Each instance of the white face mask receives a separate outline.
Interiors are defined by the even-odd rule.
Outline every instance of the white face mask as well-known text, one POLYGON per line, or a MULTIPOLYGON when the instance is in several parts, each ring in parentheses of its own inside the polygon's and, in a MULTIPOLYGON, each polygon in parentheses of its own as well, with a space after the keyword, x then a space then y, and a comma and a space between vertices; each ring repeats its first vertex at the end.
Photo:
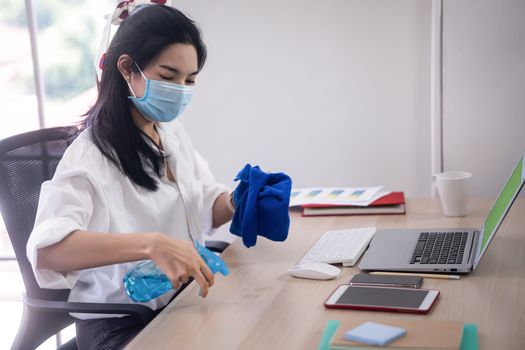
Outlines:
POLYGON ((193 94, 193 87, 186 86, 162 81, 149 79, 143 74, 142 70, 137 66, 146 83, 144 94, 141 98, 137 98, 129 83, 127 83, 134 96, 129 97, 133 102, 136 107, 143 116, 153 121, 168 122, 175 120, 185 109, 190 102, 193 94))

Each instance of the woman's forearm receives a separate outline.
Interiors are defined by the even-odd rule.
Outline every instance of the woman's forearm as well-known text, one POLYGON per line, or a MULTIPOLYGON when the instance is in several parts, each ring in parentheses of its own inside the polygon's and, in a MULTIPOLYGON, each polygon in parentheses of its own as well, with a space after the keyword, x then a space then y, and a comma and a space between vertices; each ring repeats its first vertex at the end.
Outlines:
POLYGON ((79 231, 74 231, 58 243, 38 250, 37 267, 56 271, 65 272, 92 268, 111 264, 148 259, 150 256, 152 243, 155 238, 156 233, 138 233, 128 234, 106 233, 79 231))
POLYGON ((68 272, 113 264, 147 259, 151 259, 167 276, 175 289, 188 281, 190 277, 194 277, 201 289, 203 298, 207 295, 209 287, 213 286, 214 280, 213 274, 196 250, 191 241, 175 239, 165 234, 153 232, 133 233, 126 234, 74 231, 61 241, 51 246, 38 249, 37 268, 49 269, 60 272, 68 272))
POLYGON ((223 193, 218 196, 214 203, 213 208, 213 228, 216 228, 231 220, 233 216, 233 214, 229 208, 228 209, 227 201, 230 201, 230 193, 223 193))

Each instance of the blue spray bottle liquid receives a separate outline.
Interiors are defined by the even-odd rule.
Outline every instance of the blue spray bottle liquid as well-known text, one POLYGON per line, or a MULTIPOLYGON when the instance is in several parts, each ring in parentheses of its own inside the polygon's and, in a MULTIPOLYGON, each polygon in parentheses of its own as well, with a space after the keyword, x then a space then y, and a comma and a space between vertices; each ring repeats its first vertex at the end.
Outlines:
MULTIPOLYGON (((123 283, 128 296, 135 302, 146 302, 156 298, 172 289, 172 284, 166 275, 150 259, 139 263, 130 269, 123 279, 123 283)), ((221 258, 203 246, 197 241, 196 246, 198 252, 213 273, 219 272, 225 276, 229 274, 229 270, 227 266, 221 258)))

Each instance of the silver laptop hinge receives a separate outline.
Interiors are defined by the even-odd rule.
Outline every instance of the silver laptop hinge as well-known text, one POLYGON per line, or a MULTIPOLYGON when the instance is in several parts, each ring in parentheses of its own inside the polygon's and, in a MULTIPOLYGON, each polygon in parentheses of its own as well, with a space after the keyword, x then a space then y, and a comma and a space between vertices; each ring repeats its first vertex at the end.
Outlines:
POLYGON ((473 242, 472 242, 470 251, 469 258, 467 261, 468 264, 471 264, 472 270, 475 264, 477 262, 475 261, 477 253, 480 240, 480 232, 482 231, 474 231, 473 234, 473 242))

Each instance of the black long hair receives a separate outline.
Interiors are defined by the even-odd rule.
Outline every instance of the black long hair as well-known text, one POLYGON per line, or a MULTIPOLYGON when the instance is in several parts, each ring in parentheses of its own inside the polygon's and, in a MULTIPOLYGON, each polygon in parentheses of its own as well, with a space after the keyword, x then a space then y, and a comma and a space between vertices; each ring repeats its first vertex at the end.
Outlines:
MULTIPOLYGON (((81 124, 81 130, 90 127, 94 143, 104 156, 111 160, 118 168, 136 184, 150 190, 158 190, 158 180, 162 175, 164 158, 159 150, 153 146, 155 142, 148 142, 148 138, 135 124, 131 116, 128 85, 117 68, 118 57, 127 53, 142 70, 164 50, 168 45, 177 43, 193 45, 197 51, 198 69, 202 69, 206 58, 206 50, 200 31, 195 23, 178 10, 165 5, 141 5, 136 8, 120 25, 107 51, 105 63, 99 86, 98 97, 94 106, 90 108, 81 124)), ((132 72, 138 72, 136 65, 132 64, 132 72)))

